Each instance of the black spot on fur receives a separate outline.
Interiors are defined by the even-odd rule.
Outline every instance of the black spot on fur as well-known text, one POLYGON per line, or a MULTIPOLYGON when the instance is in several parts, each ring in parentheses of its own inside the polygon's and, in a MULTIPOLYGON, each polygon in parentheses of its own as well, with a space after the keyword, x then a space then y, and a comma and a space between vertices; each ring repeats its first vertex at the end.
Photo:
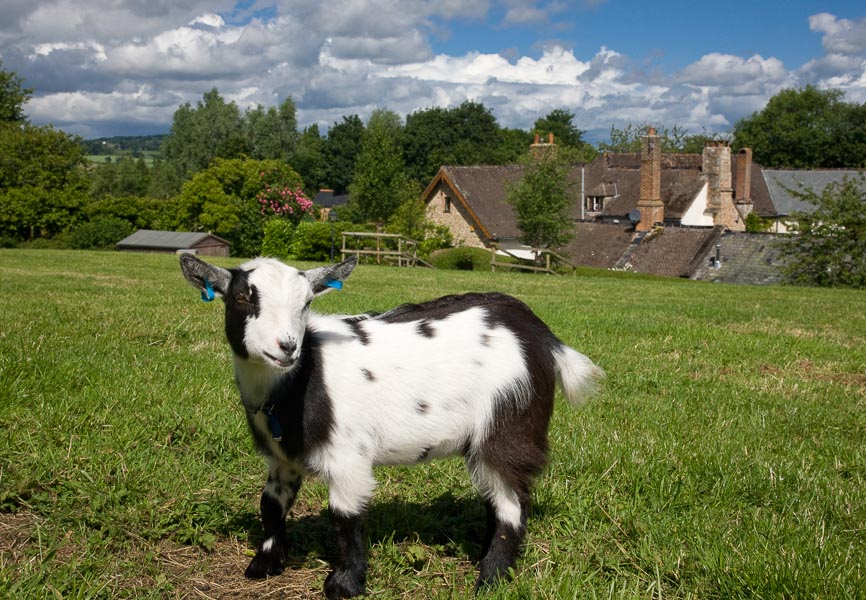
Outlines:
POLYGON ((428 413, 430 409, 430 404, 423 400, 421 400, 416 403, 415 408, 416 412, 421 415, 424 415, 428 413))
POLYGON ((253 271, 246 271, 239 269, 231 269, 232 277, 227 292, 224 297, 226 309, 225 318, 225 331, 227 339, 234 353, 242 358, 248 358, 249 354, 244 344, 245 330, 248 320, 259 317, 259 293, 255 286, 249 285, 249 274, 253 271), (240 303, 236 300, 237 296, 242 293, 248 297, 248 301, 240 303))
POLYGON ((423 449, 423 450, 417 459, 419 461, 423 461, 428 459, 432 449, 431 447, 428 447, 423 449))
POLYGON ((367 380, 371 382, 376 380, 376 378, 374 374, 369 370, 365 368, 362 368, 361 370, 364 376, 367 380))
POLYGON ((483 368, 484 365, 483 362, 477 359, 473 359, 472 364, 477 367, 479 368, 483 368))
POLYGON ((366 331, 362 325, 362 321, 351 321, 350 326, 355 337, 363 345, 368 345, 370 342, 369 335, 366 331))
POLYGON ((427 338, 433 338, 436 333, 430 323, 426 320, 421 320, 418 324, 418 333, 423 336, 427 338))
POLYGON ((481 345, 486 347, 490 346, 491 340, 491 336, 487 334, 483 334, 481 337, 481 345))

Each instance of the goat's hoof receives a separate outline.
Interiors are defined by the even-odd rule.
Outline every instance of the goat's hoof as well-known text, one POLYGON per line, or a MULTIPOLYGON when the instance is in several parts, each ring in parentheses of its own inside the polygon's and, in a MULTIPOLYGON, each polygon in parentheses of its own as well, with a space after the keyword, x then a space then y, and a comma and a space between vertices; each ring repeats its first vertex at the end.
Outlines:
POLYGON ((359 574, 348 570, 333 571, 326 579, 324 589, 327 600, 337 600, 345 598, 349 598, 363 594, 365 590, 365 575, 363 572, 359 574))
POLYGON ((245 571, 245 577, 251 579, 261 579, 266 577, 280 574, 283 570, 283 566, 281 558, 277 554, 273 553, 259 552, 252 560, 245 571))

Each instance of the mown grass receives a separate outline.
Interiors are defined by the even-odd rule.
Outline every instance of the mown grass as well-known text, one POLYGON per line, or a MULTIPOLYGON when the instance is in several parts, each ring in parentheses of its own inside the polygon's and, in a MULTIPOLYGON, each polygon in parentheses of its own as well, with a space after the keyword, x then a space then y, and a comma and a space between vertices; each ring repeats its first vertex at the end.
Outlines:
MULTIPOLYGON (((551 465, 538 483, 528 536, 515 581, 490 590, 489 598, 863 598, 866 562, 866 449, 866 296, 862 292, 778 287, 741 287, 585 271, 574 277, 432 271, 360 266, 342 291, 316 300, 320 312, 359 312, 466 290, 499 290, 524 298, 563 340, 592 357, 609 374, 601 394, 576 411, 559 402, 551 429, 551 465)), ((232 379, 229 350, 223 340, 221 305, 203 303, 182 279, 175 256, 0 250, 0 554, 0 597, 243 597, 262 596, 293 584, 289 597, 318 597, 330 554, 324 485, 307 481, 289 525, 292 557, 286 573, 263 584, 242 581, 240 572, 261 532, 256 511, 265 468, 249 442, 232 379), (225 570, 235 577, 228 592, 225 570)), ((381 598, 471 598, 484 513, 458 459, 411 468, 383 468, 367 530, 370 546, 369 596, 381 598)))

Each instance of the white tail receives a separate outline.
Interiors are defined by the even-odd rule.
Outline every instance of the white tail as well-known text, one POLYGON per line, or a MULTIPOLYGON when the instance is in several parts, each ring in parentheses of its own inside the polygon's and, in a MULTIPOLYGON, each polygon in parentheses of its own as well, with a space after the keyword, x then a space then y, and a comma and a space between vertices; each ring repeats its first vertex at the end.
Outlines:
POLYGON ((558 382, 565 397, 572 406, 578 406, 596 391, 599 381, 605 377, 604 371, 593 363, 588 357, 563 344, 560 348, 553 353, 555 362, 558 382))

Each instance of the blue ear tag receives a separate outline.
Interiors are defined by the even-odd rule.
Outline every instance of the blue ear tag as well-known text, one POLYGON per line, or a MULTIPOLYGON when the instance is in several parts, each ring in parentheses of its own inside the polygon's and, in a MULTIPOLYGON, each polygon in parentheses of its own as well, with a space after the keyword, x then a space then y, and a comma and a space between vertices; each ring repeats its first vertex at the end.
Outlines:
POLYGON ((328 280, 324 285, 331 288, 335 289, 340 290, 343 288, 343 282, 338 280, 328 280))
POLYGON ((201 300, 205 302, 210 302, 214 300, 215 296, 213 288, 209 281, 205 279, 205 285, 206 289, 201 292, 201 300))

